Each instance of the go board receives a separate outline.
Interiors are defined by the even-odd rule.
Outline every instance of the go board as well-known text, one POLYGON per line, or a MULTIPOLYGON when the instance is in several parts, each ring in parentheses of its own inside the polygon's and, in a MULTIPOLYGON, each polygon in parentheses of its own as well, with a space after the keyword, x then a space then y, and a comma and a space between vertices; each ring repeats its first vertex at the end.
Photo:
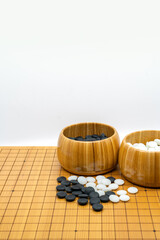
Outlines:
MULTIPOLYGON (((124 202, 114 203, 109 202, 103 204, 104 208, 102 212, 94 212, 89 204, 85 206, 80 206, 76 202, 66 202, 65 199, 58 199, 56 196, 57 177, 63 175, 67 177, 71 174, 61 168, 57 158, 56 147, 0 147, 0 240, 12 239, 10 240, 24 239, 28 240, 32 239, 45 240, 49 239, 56 240, 69 239, 71 240, 76 239, 83 240, 88 239, 92 240, 97 239, 160 239, 160 190, 138 187, 139 191, 136 195, 130 195, 130 201, 125 203, 124 202)), ((118 168, 110 173, 105 174, 105 176, 113 176, 116 178, 123 178, 118 168)), ((125 189, 133 185, 125 180, 125 185, 118 188, 125 189)))

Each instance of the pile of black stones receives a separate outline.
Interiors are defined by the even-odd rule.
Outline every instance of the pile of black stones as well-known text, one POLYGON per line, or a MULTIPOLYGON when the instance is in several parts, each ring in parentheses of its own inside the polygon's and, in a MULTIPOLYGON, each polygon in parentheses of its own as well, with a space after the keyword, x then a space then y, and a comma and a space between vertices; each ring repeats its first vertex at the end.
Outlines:
POLYGON ((105 203, 109 201, 109 196, 115 194, 115 193, 111 191, 107 191, 104 196, 99 197, 99 195, 95 190, 93 187, 85 187, 81 184, 79 184, 77 180, 73 180, 69 181, 65 179, 67 178, 63 176, 61 176, 57 178, 58 183, 60 183, 60 185, 57 185, 56 189, 57 191, 57 197, 61 199, 66 199, 66 201, 71 202, 78 198, 77 202, 78 204, 83 206, 89 203, 91 204, 94 211, 102 211, 103 207, 104 206, 100 203, 105 203))
POLYGON ((91 135, 86 135, 84 139, 82 136, 72 137, 70 137, 68 138, 73 140, 80 141, 93 141, 102 140, 108 138, 108 137, 103 133, 99 135, 95 134, 91 135))

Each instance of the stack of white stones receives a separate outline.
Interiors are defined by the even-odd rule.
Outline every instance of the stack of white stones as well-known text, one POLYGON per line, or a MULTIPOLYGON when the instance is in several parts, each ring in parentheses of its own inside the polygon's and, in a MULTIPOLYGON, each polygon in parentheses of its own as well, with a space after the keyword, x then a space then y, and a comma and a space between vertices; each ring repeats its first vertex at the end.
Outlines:
POLYGON ((134 194, 138 192, 138 189, 134 187, 130 187, 126 190, 128 191, 122 190, 116 191, 117 195, 113 192, 111 191, 117 190, 119 186, 123 185, 124 184, 124 180, 122 179, 115 179, 114 177, 110 177, 106 178, 106 177, 102 175, 99 175, 95 177, 97 178, 91 177, 86 177, 82 176, 78 177, 76 176, 72 176, 68 177, 69 182, 70 181, 73 180, 77 180, 78 182, 86 187, 93 187, 96 193, 97 192, 99 194, 99 198, 100 197, 106 194, 109 196, 109 200, 115 203, 119 202, 120 200, 124 202, 128 201, 131 198, 127 195, 127 191, 132 194, 134 194), (111 181, 110 179, 112 179, 112 183, 111 181), (107 193, 108 191, 108 195, 107 193))
POLYGON ((137 149, 147 151, 151 151, 153 152, 160 151, 160 139, 155 139, 154 141, 150 141, 146 143, 146 145, 142 143, 136 143, 132 144, 128 142, 128 146, 129 145, 137 149))

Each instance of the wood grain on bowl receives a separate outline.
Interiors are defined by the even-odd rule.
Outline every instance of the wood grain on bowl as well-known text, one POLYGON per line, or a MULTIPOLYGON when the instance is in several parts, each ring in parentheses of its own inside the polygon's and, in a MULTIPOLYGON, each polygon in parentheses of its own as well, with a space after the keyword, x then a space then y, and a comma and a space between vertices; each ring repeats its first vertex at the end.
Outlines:
POLYGON ((120 169, 125 178, 131 182, 135 184, 136 184, 147 187, 160 187, 160 152, 151 152, 137 149, 127 144, 127 142, 129 142, 133 144, 136 143, 142 143, 146 144, 147 141, 152 141, 157 138, 160 138, 160 131, 152 130, 146 130, 142 131, 139 131, 128 134, 123 140, 120 148, 119 155, 119 160, 118 158, 120 169))
POLYGON ((72 173, 82 175, 95 175, 104 173, 110 171, 116 167, 117 163, 118 154, 119 146, 119 136, 115 128, 105 124, 97 123, 78 123, 80 124, 75 124, 67 127, 62 130, 59 136, 58 143, 58 147, 57 152, 59 161, 64 169, 72 173), (80 136, 84 137, 87 135, 98 134, 99 136, 102 132, 109 138, 102 140, 87 142, 77 141, 67 138, 70 137, 80 136))

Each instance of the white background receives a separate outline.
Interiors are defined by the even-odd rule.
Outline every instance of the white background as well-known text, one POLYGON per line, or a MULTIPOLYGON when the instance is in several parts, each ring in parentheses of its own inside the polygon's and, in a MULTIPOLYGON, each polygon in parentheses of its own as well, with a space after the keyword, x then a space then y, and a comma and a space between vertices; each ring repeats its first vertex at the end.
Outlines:
POLYGON ((128 133, 136 130, 147 129, 159 129, 160 125, 160 1, 148 0, 121 1, 79 0, 52 1, 16 0, 12 1, 2 0, 0 4, 0 145, 56 145, 59 133, 63 127, 78 122, 92 121, 101 122, 112 125, 118 130, 121 139, 128 133))

